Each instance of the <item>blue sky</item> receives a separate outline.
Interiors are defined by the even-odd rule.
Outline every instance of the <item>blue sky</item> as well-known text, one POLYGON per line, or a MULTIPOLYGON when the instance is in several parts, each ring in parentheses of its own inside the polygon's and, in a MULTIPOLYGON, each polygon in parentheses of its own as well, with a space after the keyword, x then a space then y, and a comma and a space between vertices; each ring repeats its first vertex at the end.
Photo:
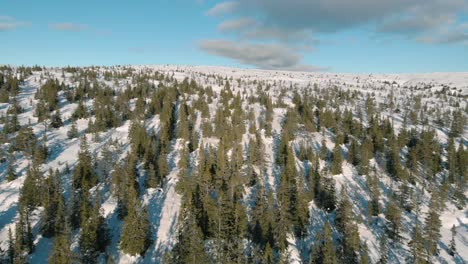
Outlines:
POLYGON ((115 1, 2 0, 0 4, 0 64, 61 66, 71 65, 162 64, 204 65, 234 66, 273 69, 345 72, 409 72, 468 71, 468 0, 357 0, 353 1, 341 0, 255 0, 217 1, 199 0, 115 1))

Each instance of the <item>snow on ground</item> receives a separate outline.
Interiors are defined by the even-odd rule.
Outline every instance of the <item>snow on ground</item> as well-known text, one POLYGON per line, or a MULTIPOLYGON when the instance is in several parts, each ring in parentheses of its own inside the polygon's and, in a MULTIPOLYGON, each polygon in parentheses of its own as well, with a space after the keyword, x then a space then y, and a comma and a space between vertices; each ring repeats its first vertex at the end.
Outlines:
POLYGON ((177 140, 174 145, 173 149, 169 155, 169 164, 172 169, 167 178, 167 182, 164 188, 164 191, 158 190, 148 190, 148 194, 144 199, 149 208, 150 216, 150 221, 153 225, 153 233, 157 233, 154 239, 154 247, 149 249, 145 256, 144 263, 149 263, 160 262, 166 249, 170 249, 175 245, 176 239, 177 221, 181 204, 181 196, 176 191, 176 186, 178 179, 179 170, 176 165, 180 159, 179 154, 182 147, 182 140, 177 140))
MULTIPOLYGON (((206 77, 210 75, 232 78, 232 86, 235 92, 248 88, 247 94, 255 94, 257 87, 247 81, 261 80, 263 86, 270 84, 271 88, 267 93, 273 96, 274 104, 280 93, 279 85, 296 89, 317 86, 323 88, 338 86, 351 91, 357 91, 369 94, 380 104, 387 103, 390 93, 395 91, 396 103, 401 106, 408 99, 407 88, 416 94, 435 93, 447 88, 453 94, 468 95, 468 73, 391 74, 353 74, 315 73, 226 68, 227 67, 154 65, 156 66, 131 66, 138 71, 147 70, 158 71, 169 75, 182 82, 186 77, 195 79, 204 86, 211 86, 216 94, 224 87, 216 79, 206 77), (238 84, 237 79, 241 79, 240 87, 238 84)), ((148 206, 154 242, 144 258, 125 255, 117 251, 109 252, 117 263, 147 263, 160 262, 164 251, 171 248, 176 242, 176 226, 182 199, 175 189, 179 172, 177 165, 182 142, 174 141, 168 160, 171 170, 166 182, 162 188, 148 189, 143 196, 144 203, 148 206)), ((441 216, 442 224, 439 262, 467 263, 468 254, 468 209, 458 210, 452 204, 447 203, 441 216), (454 224, 457 231, 456 242, 460 254, 454 258, 445 251, 452 236, 450 230, 454 224)), ((18 178, 12 182, 0 181, 0 248, 5 249, 8 235, 8 228, 14 228, 19 190, 24 180, 28 161, 23 157, 18 157, 15 167, 18 178)), ((55 168, 63 170, 66 164, 73 168, 79 148, 79 139, 68 139, 66 134, 71 124, 65 120, 65 125, 59 129, 46 131, 48 146, 52 152, 42 169, 55 168)), ((275 191, 278 182, 279 171, 275 164, 275 152, 281 133, 283 119, 287 109, 275 107, 273 112, 272 137, 265 137, 264 131, 261 133, 265 148, 265 158, 266 170, 264 182, 269 189, 275 191)), ((344 162, 342 174, 333 176, 336 181, 337 195, 341 187, 345 186, 353 204, 353 209, 357 215, 363 215, 369 198, 366 188, 365 176, 359 176, 353 167, 344 162)), ((26 111, 18 116, 21 125, 31 123, 34 132, 41 136, 45 128, 33 115, 35 103, 34 94, 44 81, 41 77, 42 72, 34 72, 21 87, 20 93, 17 97, 18 103, 26 111)), ((325 221, 332 221, 333 216, 319 209, 311 202, 309 208, 311 217, 308 237, 303 241, 298 241, 292 236, 288 237, 288 252, 292 263, 300 263, 301 252, 313 243, 315 236, 322 228, 325 221)), ((372 262, 378 261, 379 238, 382 232, 380 224, 384 217, 382 213, 375 219, 365 219, 358 225, 362 240, 367 242, 372 262)), ((128 134, 130 120, 121 126, 99 134, 102 140, 98 143, 92 142, 92 135, 87 135, 91 153, 98 154, 108 140, 116 139, 123 145, 119 159, 123 158, 128 149, 128 134)), ((103 186, 99 186, 103 199, 102 209, 113 234, 111 248, 118 250, 120 227, 116 214, 117 201, 103 186)), ((44 263, 52 245, 51 239, 35 236, 36 251, 30 257, 31 263, 44 263)), ((293 144, 297 144, 299 139, 305 141, 319 151, 321 142, 325 140, 327 148, 331 151, 334 145, 330 134, 317 132, 302 138, 298 137, 293 144)), ((379 178, 382 189, 381 204, 386 204, 390 190, 396 187, 388 176, 379 178)), ((60 110, 64 119, 69 119, 78 104, 67 104, 64 99, 64 94, 60 93, 60 110)), ((78 83, 71 80, 72 74, 64 72, 65 80, 60 69, 48 69, 53 77, 73 87, 78 83)), ((116 81, 108 81, 99 76, 100 81, 116 90, 122 90, 132 83, 132 78, 116 81)), ((431 107, 453 109, 435 94, 422 100, 431 107)), ((399 113, 381 112, 385 116, 392 116, 393 124, 397 129, 402 127, 403 119, 399 113)), ((146 121, 147 128, 159 130, 159 115, 146 121)), ((76 122, 80 135, 84 135, 89 120, 82 119, 76 122)), ((219 141, 215 138, 201 138, 199 143, 216 147, 219 141)), ((429 194, 424 192, 420 220, 427 211, 429 194)), ((447 143, 447 132, 435 127, 439 142, 447 143)), ((257 120, 262 110, 259 104, 251 105, 257 120)), ((214 117, 215 105, 219 101, 215 99, 213 103, 209 105, 210 115, 214 117)), ((0 115, 5 115, 9 104, 0 104, 0 115)), ((286 106, 292 106, 291 98, 287 96, 283 99, 286 106)), ((4 179, 6 168, 0 166, 0 179, 4 179)), ((467 144, 467 132, 458 143, 467 144)), ((380 172, 383 171, 373 159, 371 164, 380 172)), ((412 220, 411 215, 403 215, 404 223, 412 220)), ((465 109, 468 102, 462 99, 460 109, 465 109)), ((391 253, 395 255, 402 254, 404 248, 391 253)), ((195 128, 200 128, 200 118, 198 118, 195 128)), ((65 184, 70 184, 70 179, 64 179, 65 184)), ((87 105, 91 106, 93 101, 88 99, 87 105)), ((77 245, 77 239, 74 239, 74 249, 77 245)), ((248 194, 254 191, 247 188, 248 194)), ((107 69, 100 68, 101 73, 107 69)), ((408 232, 403 235, 408 238, 408 232)))

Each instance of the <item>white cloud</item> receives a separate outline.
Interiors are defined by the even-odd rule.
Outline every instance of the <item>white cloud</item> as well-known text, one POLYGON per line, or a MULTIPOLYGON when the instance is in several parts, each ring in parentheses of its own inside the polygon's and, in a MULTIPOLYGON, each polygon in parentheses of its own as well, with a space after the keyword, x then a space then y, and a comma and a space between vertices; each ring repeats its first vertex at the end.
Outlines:
POLYGON ((54 23, 49 25, 49 27, 55 30, 63 31, 78 32, 88 29, 88 26, 86 25, 66 22, 64 23, 54 23))
POLYGON ((208 40, 200 43, 199 48, 213 55, 233 59, 243 64, 256 66, 262 68, 287 68, 291 69, 304 68, 301 62, 303 53, 309 52, 314 49, 314 45, 325 42, 325 36, 339 32, 357 29, 364 29, 369 32, 369 36, 383 38, 399 36, 418 42, 443 44, 452 43, 467 43, 467 31, 460 29, 461 14, 468 10, 468 0, 355 0, 351 1, 337 0, 238 0, 218 3, 205 13, 211 16, 220 16, 226 20, 218 25, 218 31, 225 33, 229 33, 239 44, 234 41, 219 40, 215 42, 208 40))
POLYGON ((448 44, 461 43, 467 45, 468 43, 468 30, 465 31, 460 28, 460 29, 453 30, 442 33, 418 38, 418 41, 426 43, 435 44, 448 44))
POLYGON ((14 18, 9 16, 0 16, 0 32, 3 31, 15 30, 16 29, 19 27, 27 26, 31 23, 26 22, 18 21, 14 18))
POLYGON ((239 43, 231 41, 218 39, 216 40, 206 40, 199 43, 199 47, 206 52, 213 55, 220 56, 232 59, 241 64, 255 66, 264 69, 290 70, 299 71, 323 71, 327 69, 310 65, 302 64, 302 56, 298 53, 284 45, 276 44, 259 44, 239 43))
POLYGON ((217 16, 232 12, 235 10, 239 3, 235 1, 225 1, 227 2, 222 2, 217 4, 210 9, 205 13, 208 16, 217 16))
POLYGON ((229 32, 241 30, 245 29, 247 27, 251 26, 255 24, 255 22, 252 18, 240 18, 232 20, 228 20, 223 22, 219 24, 218 29, 222 32, 229 32))

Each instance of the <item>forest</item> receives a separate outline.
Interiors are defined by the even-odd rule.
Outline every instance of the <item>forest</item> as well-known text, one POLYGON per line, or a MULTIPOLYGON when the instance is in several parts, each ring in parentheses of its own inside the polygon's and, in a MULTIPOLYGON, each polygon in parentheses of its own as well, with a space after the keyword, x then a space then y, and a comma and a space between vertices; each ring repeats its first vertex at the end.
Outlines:
POLYGON ((45 68, 40 66, 24 67, 1 66, 0 72, 0 263, 223 263, 464 263, 468 262, 467 201, 468 159, 467 140, 468 90, 429 81, 406 83, 366 76, 311 75, 287 72, 271 73, 264 71, 167 66, 153 67, 134 66, 45 68))

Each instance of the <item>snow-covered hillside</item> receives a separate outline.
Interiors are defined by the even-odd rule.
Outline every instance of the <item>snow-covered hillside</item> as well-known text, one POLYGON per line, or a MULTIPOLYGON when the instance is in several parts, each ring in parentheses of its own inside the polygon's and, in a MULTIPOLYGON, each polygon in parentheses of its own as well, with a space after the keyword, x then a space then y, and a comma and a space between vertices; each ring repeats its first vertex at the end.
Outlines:
MULTIPOLYGON (((155 65, 77 68, 33 68, 30 72, 22 68, 2 68, 4 78, 16 77, 20 83, 17 95, 10 91, 8 102, 0 103, 1 158, 0 162, 0 247, 6 261, 11 240, 9 230, 15 235, 21 189, 33 164, 34 155, 16 147, 19 128, 10 130, 11 109, 20 106, 17 119, 21 127, 31 127, 39 145, 45 145, 48 151, 44 162, 38 165, 41 182, 49 176, 49 169, 59 171, 63 196, 67 204, 73 195, 73 174, 78 162, 81 141, 86 136, 98 181, 89 191, 91 197, 99 197, 101 213, 110 231, 110 241, 105 251, 99 254, 97 261, 101 263, 111 260, 117 263, 148 263, 175 262, 183 223, 189 223, 188 205, 193 206, 194 194, 187 196, 192 182, 186 178, 201 177, 201 148, 212 154, 223 144, 229 173, 229 180, 213 178, 213 187, 219 179, 226 184, 238 181, 242 197, 233 206, 246 214, 246 227, 242 231, 240 254, 246 255, 243 263, 268 263, 255 257, 254 239, 249 235, 261 192, 270 205, 261 215, 267 216, 267 211, 280 208, 286 165, 278 162, 289 113, 297 110, 296 126, 285 144, 293 150, 298 196, 305 200, 308 213, 305 232, 301 237, 290 230, 286 233, 287 248, 282 252, 280 244, 272 249, 274 258, 292 263, 308 263, 326 222, 331 224, 336 251, 340 253, 343 234, 335 227, 337 211, 324 209, 315 198, 301 192, 313 189, 309 182, 314 170, 324 178, 332 178, 338 204, 345 192, 351 203, 352 220, 358 228, 361 247, 367 244, 369 263, 377 263, 382 257, 381 239, 389 231, 388 206, 405 195, 404 188, 410 189, 411 210, 401 210, 401 225, 398 239, 388 239, 388 263, 409 263, 412 259, 411 243, 416 225, 425 231, 426 219, 433 204, 430 200, 436 192, 442 202, 437 212, 441 223, 437 255, 423 256, 433 263, 468 263, 468 225, 466 155, 468 132, 466 121, 468 105, 468 73, 394 74, 360 74, 310 73, 195 66, 159 66, 155 65), (157 185, 146 185, 152 172, 145 161, 147 153, 142 153, 136 162, 137 197, 147 212, 151 234, 151 243, 142 255, 125 253, 120 243, 125 221, 119 217, 120 195, 115 190, 115 172, 129 164, 128 157, 135 147, 131 126, 138 119, 149 138, 156 138, 153 148, 160 149, 162 144, 159 140, 164 129, 172 131, 164 153, 165 162, 154 163, 168 168, 157 185), (424 157, 417 156, 413 171, 409 167, 413 143, 398 143, 398 161, 405 176, 397 180, 387 166, 391 140, 398 141, 403 130, 410 142, 411 135, 422 136, 421 131, 434 131, 439 153, 435 149, 432 157, 440 154, 440 166, 431 173, 426 171, 424 157), (382 121, 377 127, 385 134, 386 119, 395 133, 394 139, 383 136, 381 149, 369 157, 369 170, 365 174, 349 160, 352 140, 360 146, 365 142, 355 135, 369 133, 373 123, 370 110, 382 121), (38 106, 47 99, 38 97, 37 93, 50 79, 62 84, 56 95, 57 107, 39 122, 38 106), (96 127, 100 117, 97 108, 104 104, 98 97, 97 87, 109 90, 114 106, 101 113, 111 112, 120 119, 104 129, 90 129, 90 122, 96 127), (169 117, 163 110, 151 110, 158 89, 178 89, 169 117), (454 170, 461 172, 454 184, 446 179, 451 172, 449 147, 451 139, 460 154, 454 170), (344 134, 345 111, 351 112, 351 120, 362 126, 356 134, 344 134), (219 137, 217 123, 228 123, 233 132, 232 141, 219 137), (262 146, 262 162, 250 163, 253 141, 262 146), (452 135, 454 113, 461 112, 462 134, 452 135), (370 204, 375 195, 372 189, 377 187, 380 210, 375 216, 369 213, 370 204), (330 172, 336 153, 342 156, 339 173, 330 172), (186 140, 181 132, 185 122, 190 122, 190 140, 186 140), (59 113, 63 123, 55 129, 52 125, 53 115, 59 113), (301 114, 308 111, 312 114, 310 129, 301 114), (338 120, 330 113, 332 121, 327 120, 327 111, 339 112, 343 119, 338 120), (83 106, 88 112, 87 117, 76 117, 76 112, 83 106), (456 252, 450 252, 453 226, 456 252), (242 161, 240 165, 234 164, 237 148, 242 161), (70 131, 75 125, 79 135, 70 138, 70 131), (189 115, 181 116, 182 105, 187 106, 189 115), (237 98, 242 113, 236 117, 237 98), (207 116, 202 113, 202 103, 207 105, 207 116), (171 120, 174 126, 167 127, 164 119, 171 120), (235 135, 242 125, 244 130, 240 136, 235 135), (80 97, 74 93, 77 89, 84 91, 80 97), (339 136, 346 138, 335 147, 339 136), (185 159, 189 159, 187 168, 182 167, 185 159), (197 136, 197 144, 193 143, 192 134, 197 136), (300 101, 304 109, 298 109, 300 101), (371 187, 370 180, 377 182, 371 187)), ((45 237, 42 232, 45 207, 40 203, 29 214, 34 249, 25 259, 31 263, 46 263, 51 257, 55 237, 45 237)), ((212 262, 220 262, 216 243, 223 239, 209 231, 201 244, 212 262)), ((204 197, 208 218, 213 219, 217 204, 223 204, 221 192, 214 187, 204 197)), ((81 228, 70 230, 70 250, 80 259, 81 228)), ((218 151, 212 158, 216 170, 221 170, 218 151)), ((261 255, 266 255, 267 248, 260 247, 261 255)), ((423 155, 424 141, 420 150, 417 155, 423 155)))

